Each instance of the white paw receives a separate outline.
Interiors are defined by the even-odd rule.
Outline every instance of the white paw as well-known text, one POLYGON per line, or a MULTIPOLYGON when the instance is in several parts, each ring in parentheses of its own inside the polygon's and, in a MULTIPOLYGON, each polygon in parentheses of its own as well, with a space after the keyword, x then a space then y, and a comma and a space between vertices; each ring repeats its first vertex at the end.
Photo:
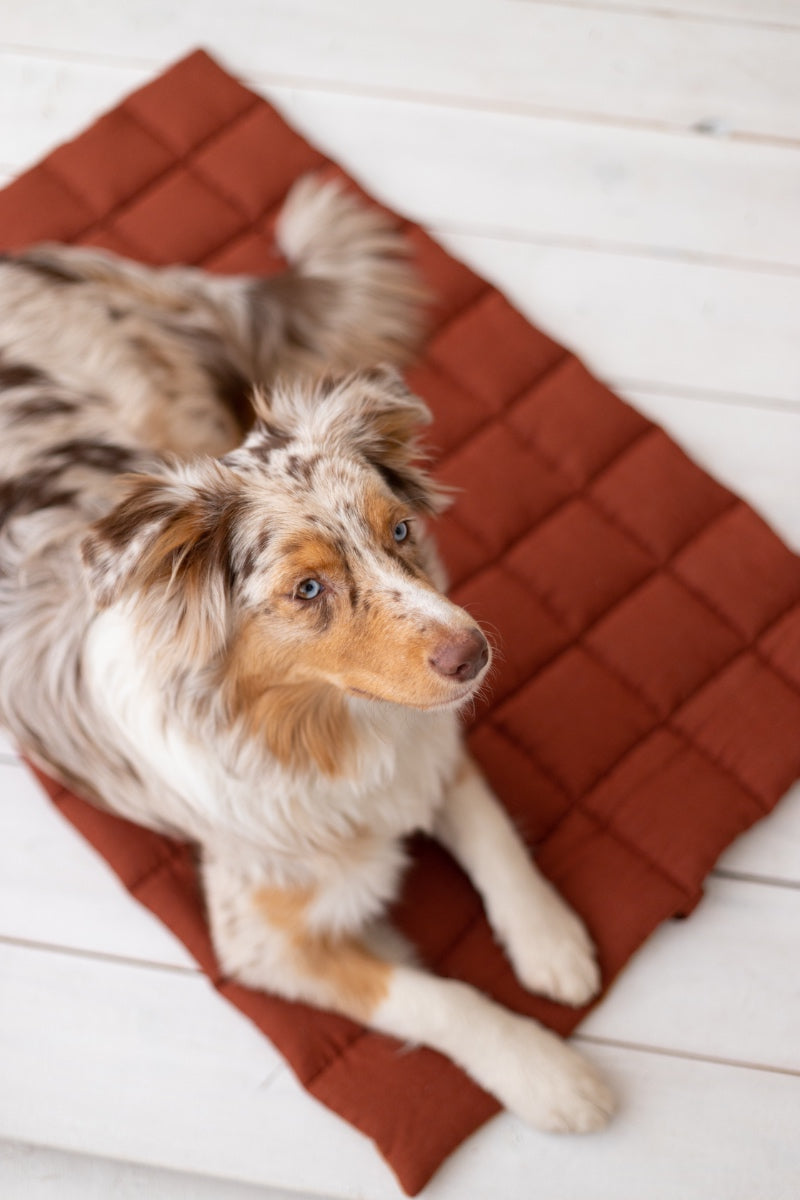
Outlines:
POLYGON ((611 1092, 590 1063, 568 1045, 533 1022, 521 1021, 524 1031, 517 1031, 515 1038, 516 1057, 513 1065, 509 1062, 507 1076, 496 1089, 498 1095, 508 1108, 534 1127, 551 1132, 590 1132, 604 1127, 614 1112, 614 1102, 611 1092))
POLYGON ((545 907, 539 902, 529 919, 517 919, 503 931, 504 939, 512 964, 521 983, 528 989, 569 1005, 580 1006, 592 999, 600 989, 601 978, 592 943, 582 921, 554 894, 545 907))

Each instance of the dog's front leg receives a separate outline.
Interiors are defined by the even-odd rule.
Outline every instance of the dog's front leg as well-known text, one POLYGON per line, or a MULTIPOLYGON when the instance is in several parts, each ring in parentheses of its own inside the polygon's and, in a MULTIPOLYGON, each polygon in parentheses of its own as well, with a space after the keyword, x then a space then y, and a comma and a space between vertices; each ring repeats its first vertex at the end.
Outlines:
POLYGON ((514 826, 473 763, 466 756, 440 810, 434 832, 462 866, 481 895, 491 927, 507 951, 518 978, 527 988, 568 1004, 583 1005, 599 990, 600 976, 591 941, 582 923, 536 868, 514 826))
POLYGON ((613 1109, 610 1094, 591 1066, 569 1046, 534 1021, 509 1012, 467 984, 434 976, 418 968, 390 961, 374 941, 355 932, 334 931, 325 927, 326 894, 311 887, 293 888, 269 886, 229 862, 206 862, 204 873, 215 944, 222 968, 231 976, 248 985, 330 1009, 400 1039, 430 1046, 450 1057, 505 1106, 533 1125, 548 1130, 582 1132, 602 1127, 613 1109))

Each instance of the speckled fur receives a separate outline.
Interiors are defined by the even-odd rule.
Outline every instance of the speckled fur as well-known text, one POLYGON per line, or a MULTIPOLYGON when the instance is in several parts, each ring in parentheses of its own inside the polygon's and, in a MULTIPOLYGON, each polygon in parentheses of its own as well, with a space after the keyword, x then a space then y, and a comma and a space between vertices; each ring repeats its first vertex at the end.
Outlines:
POLYGON ((522 982, 572 1004, 584 1002, 599 984, 592 949, 582 926, 535 871, 509 822, 464 754, 456 712, 487 675, 485 642, 469 616, 447 600, 425 521, 442 499, 416 458, 415 432, 429 414, 393 369, 372 364, 403 359, 419 335, 421 293, 389 221, 331 185, 304 180, 292 191, 277 232, 292 269, 275 280, 212 277, 186 267, 154 271, 91 250, 43 247, 0 261, 0 718, 34 759, 83 794, 133 820, 192 839, 198 846, 215 946, 224 970, 245 982, 325 1006, 445 1051, 525 1118, 549 1128, 594 1129, 611 1110, 607 1092, 588 1065, 555 1037, 458 983, 436 979, 408 963, 382 922, 405 869, 404 835, 419 829, 437 835, 472 875, 522 982), (311 579, 320 591, 308 599, 301 589, 311 579), (444 650, 459 670, 440 667, 444 650))

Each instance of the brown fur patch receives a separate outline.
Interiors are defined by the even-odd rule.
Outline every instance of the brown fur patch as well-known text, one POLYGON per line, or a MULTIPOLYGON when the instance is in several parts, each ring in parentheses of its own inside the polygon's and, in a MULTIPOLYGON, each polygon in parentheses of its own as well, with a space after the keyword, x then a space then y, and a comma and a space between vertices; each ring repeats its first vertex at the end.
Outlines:
MULTIPOLYGON (((68 415, 76 412, 78 406, 75 402, 47 394, 38 394, 9 406, 6 412, 8 425, 23 424, 30 420, 37 420, 51 417, 68 415)), ((0 389, 3 385, 3 372, 0 367, 0 389)))
POLYGON ((58 284, 72 284, 83 281, 82 276, 71 269, 62 262, 57 262, 55 256, 48 256, 46 251, 40 250, 38 254, 34 251, 29 255, 10 260, 20 267, 50 282, 58 284))
POLYGON ((315 934, 307 929, 306 913, 315 893, 309 889, 288 890, 262 887, 253 897, 257 907, 270 924, 285 934, 292 950, 292 957, 299 972, 312 978, 321 985, 321 1002, 354 1019, 368 1021, 375 1009, 388 993, 392 970, 391 966, 377 957, 356 937, 315 934))
POLYGON ((0 390, 9 389, 48 382, 48 376, 37 368, 25 363, 14 362, 5 363, 0 356, 0 390))
POLYGON ((0 526, 13 517, 27 515, 42 509, 73 504, 79 493, 74 489, 60 486, 61 470, 36 469, 8 480, 0 480, 0 526))
POLYGON ((139 594, 138 618, 141 628, 150 628, 161 640, 163 653, 199 666, 207 665, 224 646, 228 633, 225 604, 233 589, 235 570, 232 558, 232 536, 240 509, 240 498, 221 484, 175 493, 173 486, 162 478, 142 475, 128 478, 128 495, 104 518, 93 527, 81 546, 96 600, 103 607, 134 588, 139 594), (140 553, 132 560, 127 553, 130 542, 147 531, 140 553))
POLYGON ((354 733, 343 695, 335 688, 320 680, 302 680, 293 675, 293 653, 286 648, 277 651, 261 632, 257 619, 250 619, 235 640, 225 671, 222 686, 227 707, 231 717, 243 720, 247 735, 264 741, 273 755, 285 766, 304 771, 314 766, 331 778, 346 773, 354 747, 354 733))
POLYGON ((53 445, 47 452, 50 457, 63 459, 66 466, 79 465, 114 474, 132 470, 135 466, 139 455, 135 450, 100 439, 84 438, 76 438, 53 445))
MULTIPOLYGON (((345 700, 347 693, 423 708, 451 702, 454 697, 454 684, 431 669, 430 660, 443 640, 472 623, 466 613, 442 599, 442 616, 436 618, 406 605, 400 590, 375 585, 370 564, 335 535, 307 529, 285 539, 276 549, 270 592, 265 592, 259 610, 249 613, 232 637, 220 684, 231 719, 243 720, 249 736, 262 737, 280 762, 302 770, 315 764, 328 775, 347 774, 355 736, 345 700), (297 597, 297 585, 307 577, 323 582, 319 597, 306 602, 297 597)), ((361 511, 370 544, 376 539, 414 576, 420 589, 438 593, 414 561, 414 545, 390 548, 398 507, 378 492, 361 511)))

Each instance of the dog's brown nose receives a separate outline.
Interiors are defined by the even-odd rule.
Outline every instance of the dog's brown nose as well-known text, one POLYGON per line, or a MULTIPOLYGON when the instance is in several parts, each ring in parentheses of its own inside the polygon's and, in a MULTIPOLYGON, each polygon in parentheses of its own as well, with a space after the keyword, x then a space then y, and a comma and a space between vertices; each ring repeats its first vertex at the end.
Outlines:
POLYGON ((433 669, 441 676, 464 682, 474 679, 487 663, 489 655, 488 643, 479 629, 475 628, 469 631, 457 634, 439 644, 429 661, 433 669))

